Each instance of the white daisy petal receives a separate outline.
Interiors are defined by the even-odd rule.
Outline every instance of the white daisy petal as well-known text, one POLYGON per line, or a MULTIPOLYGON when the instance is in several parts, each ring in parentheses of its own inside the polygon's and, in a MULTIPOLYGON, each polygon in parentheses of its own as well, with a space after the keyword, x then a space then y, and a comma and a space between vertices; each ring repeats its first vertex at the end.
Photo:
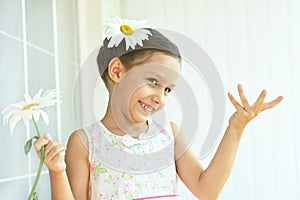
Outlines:
POLYGON ((5 115, 9 112, 14 109, 16 109, 14 105, 10 105, 8 106, 2 110, 1 114, 4 115, 5 115))
POLYGON ((31 96, 27 95, 29 94, 24 94, 25 101, 27 102, 31 102, 32 100, 31 96))
POLYGON ((45 124, 48 124, 49 122, 49 118, 47 114, 45 114, 47 113, 42 110, 40 110, 40 113, 42 117, 44 120, 45 124))
POLYGON ((39 102, 40 106, 43 107, 47 107, 52 106, 56 103, 60 103, 60 101, 56 99, 58 95, 56 91, 57 90, 48 90, 41 98, 39 102))
POLYGON ((20 113, 17 113, 11 118, 10 123, 10 131, 12 135, 13 133, 13 132, 17 123, 22 119, 22 112, 18 112, 20 113))
POLYGON ((142 40, 140 40, 136 42, 138 43, 137 44, 141 47, 143 46, 143 44, 142 40))
POLYGON ((15 114, 20 110, 18 109, 12 109, 6 113, 3 118, 3 121, 4 125, 7 124, 10 117, 15 114))
POLYGON ((42 89, 40 89, 35 96, 34 96, 32 101, 36 102, 37 101, 40 99, 42 91, 44 90, 42 89))
POLYGON ((135 49, 135 43, 132 39, 131 37, 125 37, 126 46, 126 50, 130 49, 128 48, 131 47, 133 49, 135 49))
POLYGON ((56 98, 57 94, 56 90, 47 90, 41 97, 41 98, 46 100, 56 98))
POLYGON ((108 47, 109 48, 116 46, 117 47, 123 39, 124 38, 120 33, 119 35, 112 37, 109 42, 108 47))
POLYGON ((36 123, 37 122, 39 121, 40 114, 40 110, 37 110, 33 112, 33 117, 36 123))
POLYGON ((114 41, 116 40, 115 37, 111 37, 111 38, 108 44, 108 48, 111 48, 115 46, 115 42, 114 41))
POLYGON ((123 38, 121 34, 118 36, 116 36, 114 42, 117 47, 121 42, 122 42, 123 38))
POLYGON ((25 112, 23 112, 23 119, 28 120, 32 120, 33 113, 32 109, 31 111, 29 110, 25 112))
POLYGON ((148 38, 150 34, 151 37, 152 35, 152 34, 150 30, 144 29, 140 29, 137 31, 136 32, 142 36, 139 37, 142 37, 143 36, 148 38))
MULTIPOLYGON (((29 103, 25 101, 21 101, 21 102, 15 104, 11 104, 11 106, 12 108, 23 109, 24 107, 25 106, 29 103)), ((32 101, 29 101, 30 104, 32 101)))
POLYGON ((55 98, 56 97, 58 92, 57 93, 56 89, 51 89, 53 90, 47 90, 42 96, 42 97, 55 98))
POLYGON ((29 127, 29 120, 28 119, 24 119, 23 117, 23 122, 26 127, 29 127))
POLYGON ((2 114, 1 112, 2 116, 7 110, 14 109, 22 109, 26 104, 27 106, 27 102, 23 101, 18 103, 12 104, 3 109, 2 114))

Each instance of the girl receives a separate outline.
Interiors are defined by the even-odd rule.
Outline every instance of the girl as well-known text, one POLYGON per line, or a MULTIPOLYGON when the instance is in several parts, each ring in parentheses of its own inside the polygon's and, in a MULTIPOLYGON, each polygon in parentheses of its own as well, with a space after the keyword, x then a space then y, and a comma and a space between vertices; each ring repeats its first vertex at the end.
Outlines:
POLYGON ((80 199, 80 200, 91 199, 181 199, 177 184, 178 176, 194 195, 200 199, 217 199, 230 173, 234 161, 241 136, 246 125, 261 112, 277 105, 284 98, 280 96, 271 102, 265 103, 266 90, 262 91, 255 103, 251 105, 246 99, 241 85, 238 85, 238 91, 241 102, 240 104, 229 92, 228 96, 236 111, 230 118, 228 126, 215 155, 209 166, 204 170, 198 160, 187 147, 178 126, 174 123, 166 120, 154 120, 151 116, 165 106, 167 96, 175 86, 180 71, 181 59, 179 51, 173 43, 158 31, 149 27, 144 21, 123 20, 116 17, 106 22, 105 31, 106 37, 98 55, 98 66, 100 74, 109 92, 109 102, 105 115, 100 121, 82 129, 73 132, 68 141, 67 148, 51 139, 48 134, 35 142, 35 148, 39 155, 41 147, 45 145, 45 163, 49 170, 53 200, 80 199))

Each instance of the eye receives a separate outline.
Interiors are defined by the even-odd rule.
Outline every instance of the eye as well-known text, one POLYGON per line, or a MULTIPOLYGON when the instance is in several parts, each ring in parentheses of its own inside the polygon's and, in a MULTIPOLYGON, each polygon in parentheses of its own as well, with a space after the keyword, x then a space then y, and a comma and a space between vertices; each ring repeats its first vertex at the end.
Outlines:
POLYGON ((165 90, 165 92, 170 93, 172 90, 168 87, 166 87, 165 90))
POLYGON ((153 78, 149 78, 148 81, 155 85, 158 85, 158 83, 157 79, 153 78))

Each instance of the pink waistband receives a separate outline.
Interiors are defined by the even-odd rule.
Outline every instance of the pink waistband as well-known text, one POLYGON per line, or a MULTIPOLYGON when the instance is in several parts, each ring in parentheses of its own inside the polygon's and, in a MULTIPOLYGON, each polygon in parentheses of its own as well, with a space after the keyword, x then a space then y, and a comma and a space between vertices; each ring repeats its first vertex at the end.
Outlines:
POLYGON ((163 198, 174 197, 178 197, 181 195, 172 194, 174 195, 165 195, 155 196, 149 197, 137 198, 132 199, 134 200, 143 200, 152 199, 163 198))

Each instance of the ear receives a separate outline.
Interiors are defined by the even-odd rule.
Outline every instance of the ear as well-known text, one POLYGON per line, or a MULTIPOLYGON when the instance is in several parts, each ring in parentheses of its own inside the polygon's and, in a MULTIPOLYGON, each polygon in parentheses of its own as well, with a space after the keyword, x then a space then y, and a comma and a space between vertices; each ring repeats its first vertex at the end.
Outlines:
POLYGON ((121 61, 118 57, 114 57, 116 58, 113 58, 110 62, 108 66, 108 75, 113 82, 118 83, 121 77, 126 73, 126 69, 124 65, 123 65, 121 61))

